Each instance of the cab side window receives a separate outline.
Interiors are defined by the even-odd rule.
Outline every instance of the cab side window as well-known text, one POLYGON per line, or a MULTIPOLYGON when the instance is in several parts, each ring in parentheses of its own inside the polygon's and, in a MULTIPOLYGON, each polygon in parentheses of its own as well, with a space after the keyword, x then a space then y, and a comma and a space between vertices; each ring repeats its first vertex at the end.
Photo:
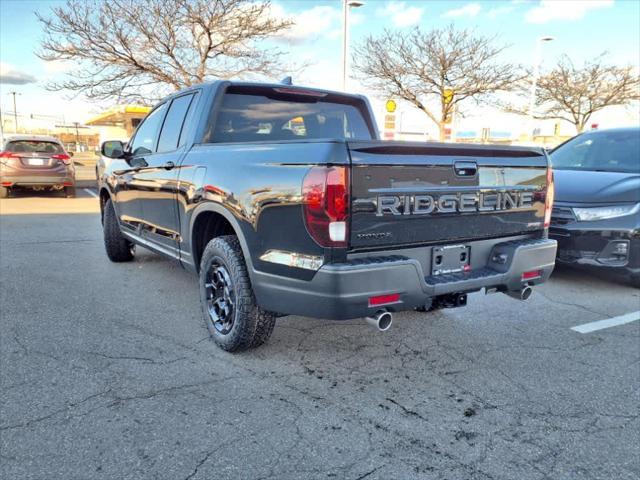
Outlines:
POLYGON ((194 98, 194 94, 188 94, 176 98, 172 101, 163 124, 158 143, 157 153, 174 151, 179 146, 179 142, 187 114, 194 98))
POLYGON ((155 152, 155 144, 158 132, 162 122, 167 107, 166 104, 162 104, 154 109, 144 120, 138 128, 131 144, 130 150, 133 155, 145 155, 155 152))

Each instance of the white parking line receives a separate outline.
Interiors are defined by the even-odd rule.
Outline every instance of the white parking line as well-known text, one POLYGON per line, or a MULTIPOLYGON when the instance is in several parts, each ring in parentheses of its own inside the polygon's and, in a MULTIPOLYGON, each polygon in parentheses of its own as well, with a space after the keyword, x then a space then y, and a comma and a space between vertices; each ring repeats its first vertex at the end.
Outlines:
POLYGON ((96 193, 91 190, 87 188, 84 188, 83 190, 92 196, 96 198, 100 198, 99 197, 96 193))
POLYGON ((588 323, 572 327, 571 330, 584 334, 607 328, 608 328, 625 324, 635 321, 640 320, 640 311, 636 311, 621 316, 588 323))

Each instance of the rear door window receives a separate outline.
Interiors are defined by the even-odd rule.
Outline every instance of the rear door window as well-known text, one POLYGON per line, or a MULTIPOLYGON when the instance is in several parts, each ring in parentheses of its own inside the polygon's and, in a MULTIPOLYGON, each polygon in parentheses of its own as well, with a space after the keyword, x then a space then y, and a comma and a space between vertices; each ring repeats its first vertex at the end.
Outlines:
POLYGON ((274 140, 319 139, 353 139, 368 140, 372 139, 371 127, 367 124, 362 106, 354 104, 354 98, 334 95, 315 96, 292 93, 288 94, 261 94, 235 93, 232 89, 232 93, 226 93, 214 124, 213 131, 205 141, 216 142, 256 142, 274 140))
POLYGON ((171 103, 163 124, 158 143, 157 152, 167 152, 175 150, 178 146, 181 133, 185 122, 185 118, 192 102, 195 94, 189 94, 175 98, 171 103))

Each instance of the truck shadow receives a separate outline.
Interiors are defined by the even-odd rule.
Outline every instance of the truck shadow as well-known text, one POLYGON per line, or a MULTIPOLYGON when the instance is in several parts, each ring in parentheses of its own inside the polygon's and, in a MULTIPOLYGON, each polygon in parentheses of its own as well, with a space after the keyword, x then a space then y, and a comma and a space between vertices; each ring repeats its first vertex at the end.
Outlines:
POLYGON ((631 285, 629 278, 621 273, 605 269, 600 269, 596 267, 582 266, 574 266, 557 263, 551 278, 564 281, 579 282, 584 282, 585 280, 610 283, 628 287, 631 285))

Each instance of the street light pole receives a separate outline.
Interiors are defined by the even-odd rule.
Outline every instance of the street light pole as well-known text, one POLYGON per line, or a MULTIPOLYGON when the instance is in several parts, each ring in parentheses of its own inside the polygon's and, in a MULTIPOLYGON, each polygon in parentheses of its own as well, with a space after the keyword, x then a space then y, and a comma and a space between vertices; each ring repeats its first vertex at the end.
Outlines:
POLYGON ((537 39, 535 48, 533 66, 533 77, 530 91, 529 108, 528 112, 529 114, 529 133, 533 139, 533 132, 535 111, 537 82, 540 74, 540 65, 542 58, 542 44, 545 42, 553 41, 555 37, 545 36, 537 39))
POLYGON ((78 128, 79 126, 79 122, 74 122, 73 125, 74 123, 76 134, 76 152, 79 152, 79 144, 80 146, 79 137, 79 132, 78 128))
POLYGON ((347 87, 348 67, 348 57, 349 35, 349 13, 351 8, 357 8, 363 6, 365 2, 354 0, 343 0, 343 34, 342 57, 342 90, 345 91, 347 87))
POLYGON ((11 91, 13 92, 9 92, 9 95, 13 95, 14 118, 14 133, 16 133, 17 135, 18 129, 17 117, 16 96, 21 94, 15 91, 11 91))

